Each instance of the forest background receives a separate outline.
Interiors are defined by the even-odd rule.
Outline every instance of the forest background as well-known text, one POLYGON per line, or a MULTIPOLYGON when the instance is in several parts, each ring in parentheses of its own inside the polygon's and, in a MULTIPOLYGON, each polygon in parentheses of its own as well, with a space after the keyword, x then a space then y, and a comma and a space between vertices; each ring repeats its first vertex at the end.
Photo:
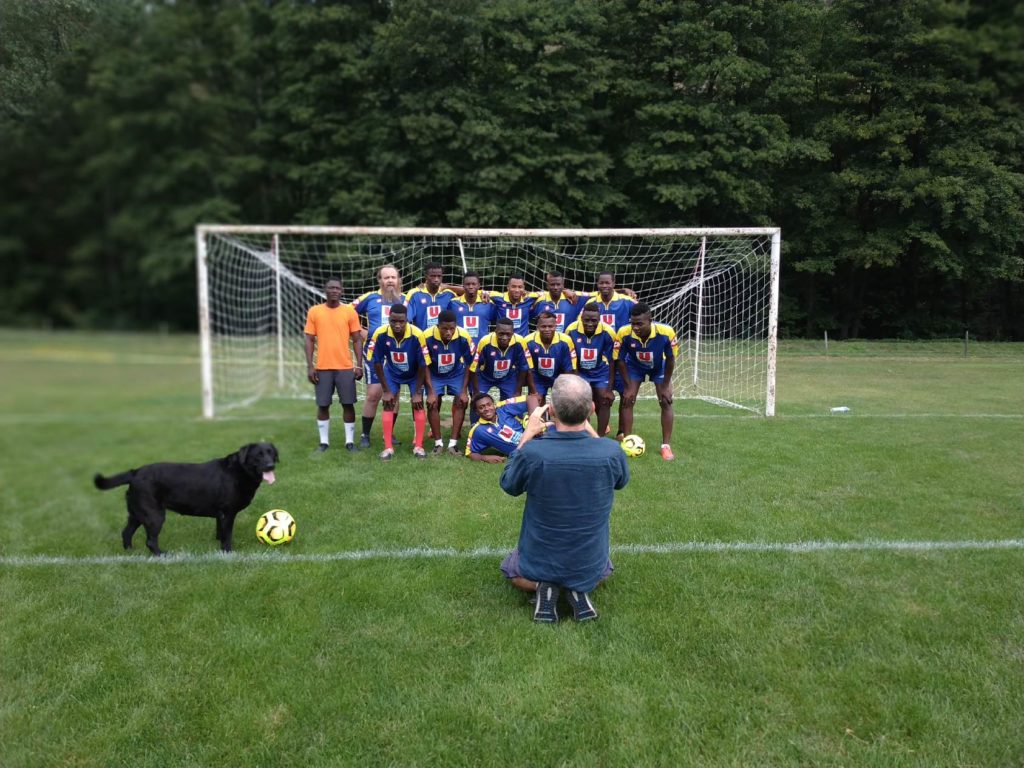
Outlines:
POLYGON ((774 2, 622 0, 262 0, 6 0, 0 14, 0 325, 188 330, 196 327, 194 225, 201 223, 544 227, 780 226, 783 232, 782 333, 789 336, 924 338, 971 335, 984 339, 1024 340, 1024 6, 1018 2, 799 0, 774 2))

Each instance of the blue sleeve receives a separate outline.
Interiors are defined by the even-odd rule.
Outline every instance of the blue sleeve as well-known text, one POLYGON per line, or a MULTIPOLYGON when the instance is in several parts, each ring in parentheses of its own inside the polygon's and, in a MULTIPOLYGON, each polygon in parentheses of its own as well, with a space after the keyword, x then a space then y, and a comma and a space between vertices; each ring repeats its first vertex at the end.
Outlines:
POLYGON ((618 450, 617 454, 618 472, 615 480, 614 489, 619 491, 626 486, 630 478, 630 474, 627 460, 624 452, 618 450))
POLYGON ((508 495, 515 496, 521 495, 526 489, 526 483, 530 475, 530 462, 523 451, 515 451, 511 455, 503 470, 500 480, 501 487, 508 495))

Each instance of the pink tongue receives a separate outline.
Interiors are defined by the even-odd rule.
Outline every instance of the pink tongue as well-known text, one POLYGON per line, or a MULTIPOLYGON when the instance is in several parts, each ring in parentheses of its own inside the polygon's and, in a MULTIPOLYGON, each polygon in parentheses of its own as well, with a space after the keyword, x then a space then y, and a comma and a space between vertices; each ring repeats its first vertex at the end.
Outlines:
POLYGON ((272 484, 276 481, 275 475, 273 471, 268 471, 263 473, 263 478, 268 484, 272 484))

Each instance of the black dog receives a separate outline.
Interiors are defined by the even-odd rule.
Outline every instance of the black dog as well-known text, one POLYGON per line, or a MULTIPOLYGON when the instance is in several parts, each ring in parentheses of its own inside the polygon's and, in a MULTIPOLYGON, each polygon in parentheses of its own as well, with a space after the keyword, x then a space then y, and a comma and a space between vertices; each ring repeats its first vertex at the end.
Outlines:
POLYGON ((252 443, 223 458, 199 464, 179 463, 153 463, 108 478, 96 473, 94 483, 101 491, 127 484, 128 523, 121 533, 124 549, 131 548, 133 535, 140 526, 145 527, 147 547, 156 555, 160 555, 158 537, 168 509, 187 515, 216 518, 216 535, 224 551, 231 551, 233 527, 236 515, 250 504, 261 482, 273 483, 278 451, 272 443, 252 443))

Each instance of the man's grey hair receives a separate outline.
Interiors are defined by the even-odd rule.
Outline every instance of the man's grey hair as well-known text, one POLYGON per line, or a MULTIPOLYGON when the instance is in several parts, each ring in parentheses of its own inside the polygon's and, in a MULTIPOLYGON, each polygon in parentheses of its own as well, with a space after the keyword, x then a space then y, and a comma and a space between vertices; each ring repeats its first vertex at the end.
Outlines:
POLYGON ((557 377, 550 391, 551 405, 560 422, 568 426, 577 426, 586 421, 592 410, 592 392, 591 385, 579 376, 571 374, 563 374, 557 377))

